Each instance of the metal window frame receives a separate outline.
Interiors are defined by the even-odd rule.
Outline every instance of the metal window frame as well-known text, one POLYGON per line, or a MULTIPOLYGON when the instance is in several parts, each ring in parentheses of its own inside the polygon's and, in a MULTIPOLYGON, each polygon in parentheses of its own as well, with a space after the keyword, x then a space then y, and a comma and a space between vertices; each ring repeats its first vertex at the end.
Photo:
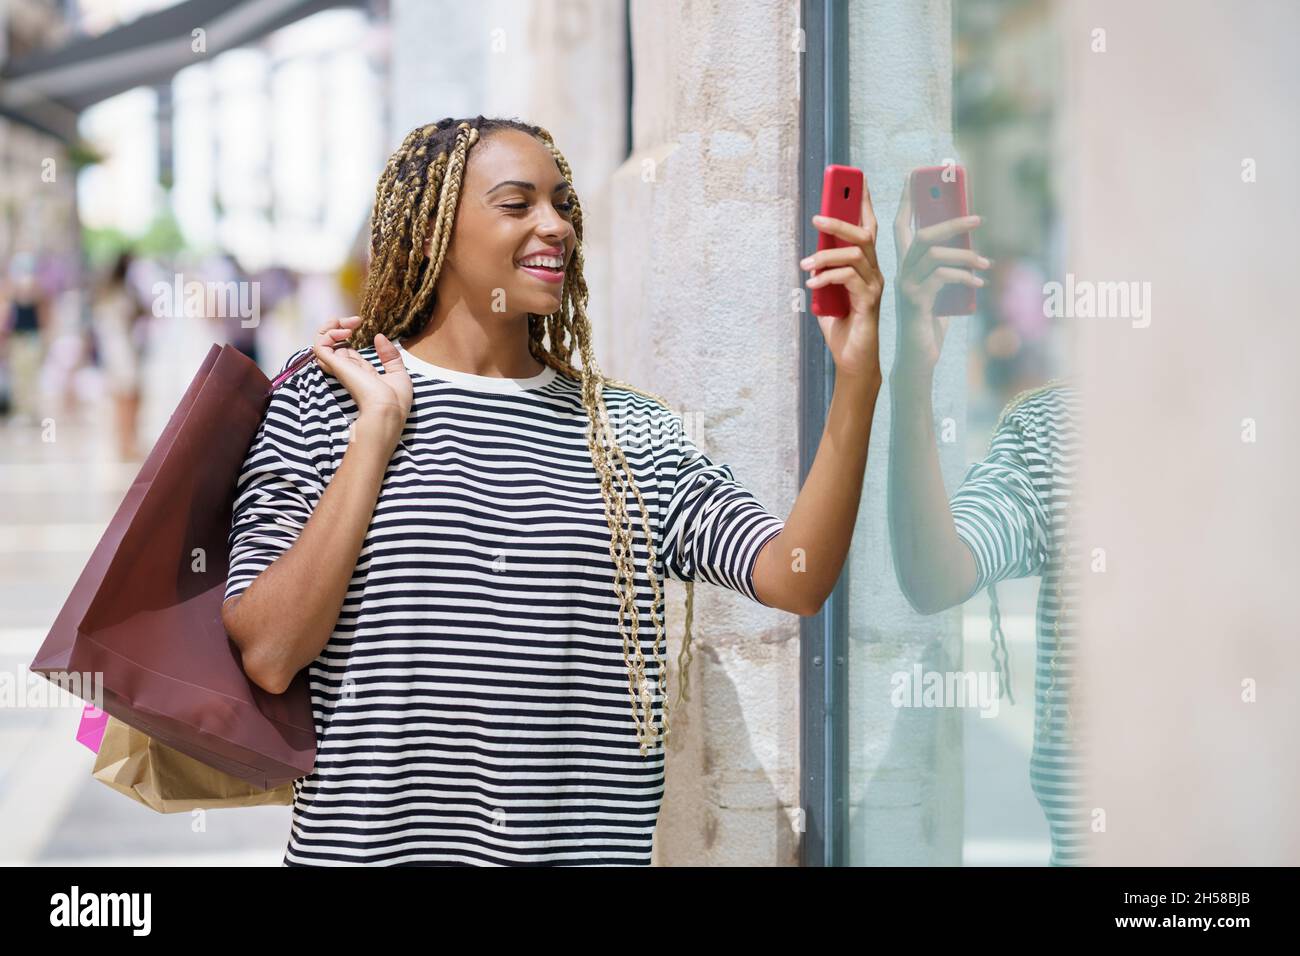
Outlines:
POLYGON ((624 161, 631 155, 634 148, 633 130, 635 85, 635 65, 633 61, 633 46, 631 0, 623 0, 623 25, 625 98, 624 161))
MULTIPOLYGON (((847 677, 848 571, 847 564, 825 605, 817 615, 800 619, 801 694, 800 791, 803 825, 800 855, 803 866, 841 866, 847 861, 848 682, 847 677)), ((799 248, 810 251, 816 248, 817 235, 810 218, 819 211, 823 171, 828 163, 849 163, 848 40, 848 7, 844 0, 801 0, 801 26, 805 30, 800 93, 801 116, 799 248)), ((834 367, 814 315, 805 312, 800 332, 799 431, 800 488, 807 479, 824 429, 834 383, 834 367)))

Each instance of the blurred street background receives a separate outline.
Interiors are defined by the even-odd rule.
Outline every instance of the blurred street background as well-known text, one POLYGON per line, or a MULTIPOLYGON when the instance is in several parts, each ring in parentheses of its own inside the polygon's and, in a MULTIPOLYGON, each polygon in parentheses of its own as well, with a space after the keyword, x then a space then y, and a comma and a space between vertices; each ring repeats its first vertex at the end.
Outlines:
MULTIPOLYGON (((363 265, 359 253, 376 175, 385 155, 381 85, 386 75, 387 19, 357 4, 288 3, 271 15, 253 3, 49 2, 4 4, 5 113, 0 117, 0 166, 6 203, 0 223, 0 489, 0 655, 9 674, 25 670, 96 542, 211 343, 232 343, 271 372, 307 338, 319 316, 352 314, 363 265), (202 302, 199 308, 176 309, 175 279, 257 290, 257 301, 202 302), (180 32, 192 38, 193 66, 161 63, 155 44, 180 32), (207 40, 226 48, 205 56, 207 40)), ((193 833, 189 814, 159 815, 91 779, 92 752, 73 741, 81 707, 0 709, 0 861, 219 865, 223 863, 278 865, 288 833, 289 807, 268 807, 208 815, 206 832, 193 833)))

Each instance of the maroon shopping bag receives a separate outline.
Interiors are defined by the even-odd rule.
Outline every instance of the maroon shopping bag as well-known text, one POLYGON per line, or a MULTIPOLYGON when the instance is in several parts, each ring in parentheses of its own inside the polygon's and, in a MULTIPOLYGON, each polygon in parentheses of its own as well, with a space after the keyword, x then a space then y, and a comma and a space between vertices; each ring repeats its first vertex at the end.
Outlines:
POLYGON ((228 567, 228 538, 236 479, 269 400, 271 383, 254 362, 234 347, 213 345, 102 537, 29 669, 67 688, 66 674, 102 674, 102 710, 172 749, 268 791, 311 772, 315 758, 315 735, 306 673, 301 671, 283 695, 270 694, 248 679, 241 665, 239 652, 224 630, 220 616, 228 567))

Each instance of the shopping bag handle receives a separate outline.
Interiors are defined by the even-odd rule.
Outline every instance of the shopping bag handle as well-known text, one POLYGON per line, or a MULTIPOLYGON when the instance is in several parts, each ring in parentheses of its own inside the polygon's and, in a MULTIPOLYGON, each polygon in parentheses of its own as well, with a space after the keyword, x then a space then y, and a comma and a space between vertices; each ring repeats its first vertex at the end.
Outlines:
POLYGON ((309 350, 293 362, 282 372, 273 379, 266 395, 270 396, 300 369, 310 362, 315 360, 314 351, 309 350))
MULTIPOLYGON (((282 372, 274 378, 266 393, 266 398, 271 395, 299 370, 307 364, 315 360, 315 351, 309 350, 297 359, 282 372)), ((332 350, 348 347, 348 342, 346 340, 329 345, 332 350)))

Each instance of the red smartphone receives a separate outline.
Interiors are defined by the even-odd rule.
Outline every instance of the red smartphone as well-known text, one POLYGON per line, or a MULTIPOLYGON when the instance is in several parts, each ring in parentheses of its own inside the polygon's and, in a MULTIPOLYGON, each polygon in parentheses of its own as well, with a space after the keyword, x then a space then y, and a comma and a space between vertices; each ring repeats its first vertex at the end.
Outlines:
MULTIPOLYGON (((966 169, 960 165, 917 168, 913 171, 910 190, 913 209, 913 230, 940 222, 969 215, 966 169)), ((977 307, 976 289, 968 286, 950 283, 941 288, 936 298, 934 316, 958 316, 975 314, 977 307)), ((971 246, 970 233, 964 233, 938 245, 969 250, 971 246)))
MULTIPOLYGON (((850 166, 832 164, 825 167, 820 215, 843 220, 860 226, 860 219, 864 177, 861 170, 850 166)), ((845 286, 836 284, 818 287, 813 290, 811 311, 818 316, 847 316, 850 311, 849 297, 845 286)), ((846 246, 849 242, 819 230, 818 251, 846 246)), ((820 270, 812 270, 812 275, 819 274, 820 270)))

